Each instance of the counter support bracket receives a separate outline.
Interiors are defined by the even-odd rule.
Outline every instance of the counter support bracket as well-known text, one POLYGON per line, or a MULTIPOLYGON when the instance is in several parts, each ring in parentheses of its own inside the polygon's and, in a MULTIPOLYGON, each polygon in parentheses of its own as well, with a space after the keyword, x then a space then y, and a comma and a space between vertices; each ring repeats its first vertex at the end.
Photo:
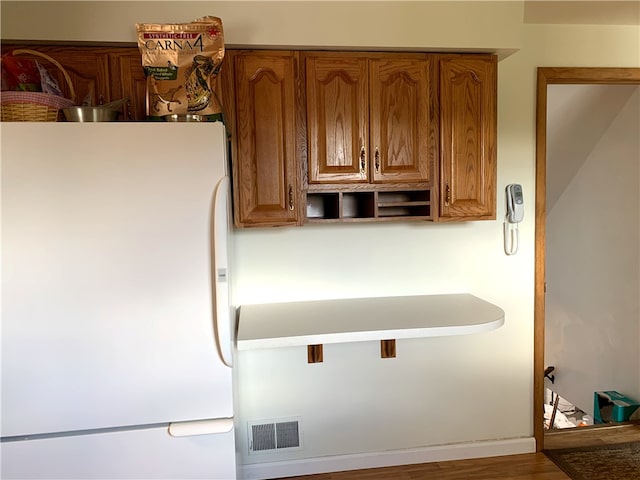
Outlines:
POLYGON ((396 339, 385 339, 380 341, 380 346, 381 358, 396 358, 396 339))
POLYGON ((323 344, 317 344, 315 345, 307 345, 307 359, 308 363, 323 363, 323 344))

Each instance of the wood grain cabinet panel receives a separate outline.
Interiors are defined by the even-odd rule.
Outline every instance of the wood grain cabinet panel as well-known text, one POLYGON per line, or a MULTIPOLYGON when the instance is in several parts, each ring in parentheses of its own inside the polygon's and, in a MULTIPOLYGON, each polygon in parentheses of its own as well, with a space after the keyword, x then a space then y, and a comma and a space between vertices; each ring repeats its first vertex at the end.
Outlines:
POLYGON ((368 163, 366 155, 369 147, 368 102, 368 65, 366 57, 335 54, 330 55, 312 54, 305 56, 306 78, 307 121, 308 131, 307 143, 308 147, 308 182, 313 183, 368 182, 368 163))
MULTIPOLYGON (((109 64, 106 54, 107 49, 95 47, 69 46, 2 45, 2 55, 17 49, 23 49, 34 50, 45 54, 52 58, 62 65, 69 76, 75 92, 75 104, 81 104, 85 101, 95 105, 111 101, 111 89, 109 73, 109 64)), ((70 99, 70 90, 62 73, 55 65, 40 57, 20 54, 20 57, 32 58, 38 60, 57 81, 65 97, 70 99)))
POLYGON ((496 81, 497 60, 495 56, 485 55, 445 55, 440 58, 440 125, 441 139, 440 162, 440 219, 447 220, 495 219, 496 213, 496 81))
POLYGON ((141 55, 138 48, 124 49, 111 51, 108 56, 112 75, 112 92, 114 99, 129 98, 123 109, 123 118, 128 121, 144 121, 147 119, 146 104, 146 78, 143 71, 141 55))
MULTIPOLYGON (((123 108, 120 121, 146 121, 146 81, 141 63, 141 56, 137 47, 58 46, 46 45, 3 45, 2 50, 3 54, 16 49, 28 49, 44 53, 59 62, 68 73, 76 93, 75 103, 79 105, 84 104, 99 105, 126 97, 130 99, 123 108)), ((68 99, 70 92, 62 73, 55 66, 40 58, 33 56, 46 66, 48 71, 55 77, 68 99)))
POLYGON ((416 59, 390 58, 370 59, 369 75, 371 90, 370 100, 371 118, 370 124, 371 140, 372 174, 371 178, 373 183, 389 182, 430 182, 437 151, 437 127, 435 115, 435 88, 436 84, 435 63, 432 58, 420 56, 416 59))
POLYGON ((296 224, 298 220, 298 207, 297 202, 298 190, 296 162, 296 131, 295 114, 296 103, 295 78, 296 54, 292 52, 252 52, 235 51, 226 59, 232 66, 233 87, 232 99, 234 123, 232 130, 233 140, 234 206, 235 222, 237 226, 271 226, 296 224))
MULTIPOLYGON (((59 62, 66 70, 76 91, 76 104, 82 104, 86 102, 97 105, 111 101, 111 93, 108 62, 103 50, 95 51, 88 51, 83 47, 47 47, 47 49, 37 48, 59 62)), ((55 68, 48 68, 55 76, 66 96, 67 88, 64 80, 55 68)))
POLYGON ((435 87, 437 79, 433 58, 423 54, 374 54, 327 52, 304 53, 306 80, 306 105, 308 138, 308 184, 319 184, 409 182, 430 182, 437 148, 437 122, 435 116, 435 87))

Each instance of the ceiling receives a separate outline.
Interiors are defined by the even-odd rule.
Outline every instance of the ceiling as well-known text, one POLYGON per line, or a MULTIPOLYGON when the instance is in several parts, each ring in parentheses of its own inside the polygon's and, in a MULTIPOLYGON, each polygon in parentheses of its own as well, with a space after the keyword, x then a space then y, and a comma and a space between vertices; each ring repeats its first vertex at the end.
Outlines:
POLYGON ((524 0, 524 23, 537 24, 576 24, 609 25, 640 25, 640 0, 606 1, 586 1, 524 0))

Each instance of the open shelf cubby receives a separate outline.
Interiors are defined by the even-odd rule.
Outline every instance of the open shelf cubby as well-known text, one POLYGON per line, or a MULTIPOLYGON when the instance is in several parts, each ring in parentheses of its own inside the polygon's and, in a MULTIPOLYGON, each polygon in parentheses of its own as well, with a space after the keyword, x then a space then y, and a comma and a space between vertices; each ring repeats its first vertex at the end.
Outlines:
POLYGON ((306 201, 306 215, 308 223, 321 222, 348 222, 403 219, 408 220, 432 220, 431 201, 431 190, 427 189, 401 190, 379 191, 375 190, 323 192, 307 192, 306 201))

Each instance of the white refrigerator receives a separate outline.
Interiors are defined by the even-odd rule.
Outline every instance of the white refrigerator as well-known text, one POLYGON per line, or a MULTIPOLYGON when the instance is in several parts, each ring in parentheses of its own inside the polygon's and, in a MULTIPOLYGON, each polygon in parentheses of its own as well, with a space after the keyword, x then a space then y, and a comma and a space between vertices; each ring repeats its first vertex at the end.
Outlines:
POLYGON ((232 368, 234 351, 235 311, 230 295, 229 253, 232 241, 229 217, 229 185, 225 128, 219 123, 50 123, 0 123, 2 191, 1 458, 1 479, 178 479, 199 478, 229 480, 236 478, 232 368))

